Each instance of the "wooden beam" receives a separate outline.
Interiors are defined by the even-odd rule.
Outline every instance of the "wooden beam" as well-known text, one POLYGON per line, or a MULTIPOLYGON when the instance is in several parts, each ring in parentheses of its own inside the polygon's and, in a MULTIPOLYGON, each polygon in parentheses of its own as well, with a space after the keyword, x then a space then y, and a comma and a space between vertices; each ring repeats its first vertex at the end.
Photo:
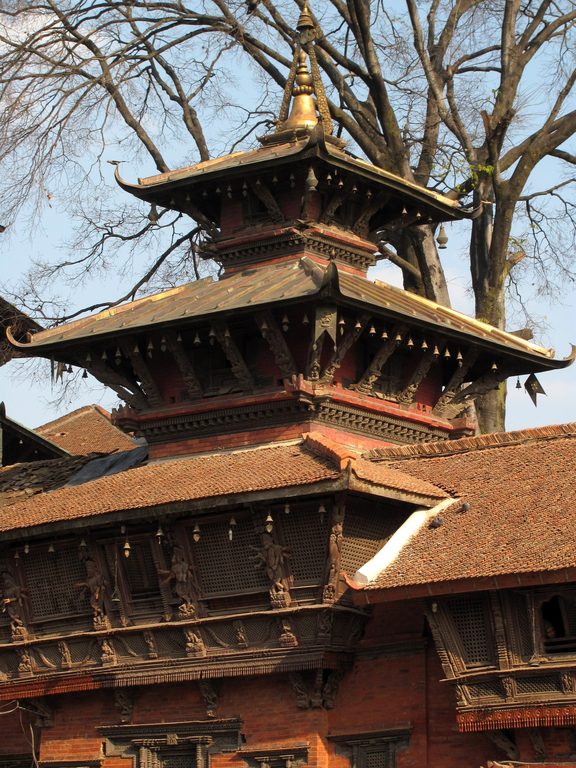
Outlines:
POLYGON ((182 342, 177 340, 173 333, 170 333, 165 335, 167 346, 175 360, 184 382, 188 395, 192 398, 201 397, 203 393, 201 385, 188 352, 184 348, 182 342))
POLYGON ((123 400, 131 407, 137 410, 141 410, 145 409, 147 404, 145 394, 136 382, 131 381, 105 362, 98 360, 93 360, 89 362, 84 361, 77 364, 84 368, 103 384, 115 391, 119 398, 123 400))
POLYGON ((255 182, 250 182, 250 188, 266 208, 272 220, 277 223, 283 222, 285 217, 274 195, 268 187, 262 182, 259 180, 255 182))
POLYGON ((347 193, 342 190, 335 190, 322 211, 319 218, 321 222, 331 223, 334 219, 334 215, 347 196, 347 193))
POLYGON ((291 379, 293 375, 297 375, 297 367, 283 334, 272 313, 269 311, 256 314, 256 321, 263 337, 266 341, 274 357, 275 362, 279 369, 283 378, 291 379))
POLYGON ((239 383, 244 391, 252 392, 255 388, 255 383, 251 373, 238 347, 231 336, 229 329, 226 323, 221 323, 214 326, 216 337, 222 348, 227 359, 231 366, 232 373, 239 383))
POLYGON ((443 411, 443 417, 449 419, 457 417, 463 410, 479 396, 491 390, 497 389, 500 384, 511 374, 508 370, 499 370, 495 371, 488 371, 476 380, 457 392, 449 403, 444 406, 443 411))
POLYGON ((390 196, 388 193, 378 193, 372 200, 367 202, 361 207, 361 211, 352 226, 352 230, 356 233, 362 236, 367 236, 369 229, 369 223, 371 218, 379 209, 383 207, 388 200, 390 196))

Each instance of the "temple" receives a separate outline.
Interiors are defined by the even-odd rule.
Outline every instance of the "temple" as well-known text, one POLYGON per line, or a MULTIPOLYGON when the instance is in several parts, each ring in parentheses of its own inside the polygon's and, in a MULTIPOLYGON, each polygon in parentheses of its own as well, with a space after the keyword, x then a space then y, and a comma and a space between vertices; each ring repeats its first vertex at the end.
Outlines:
POLYGON ((64 369, 85 369, 116 392, 122 403, 111 417, 96 408, 83 409, 30 433, 1 413, 0 424, 13 441, 0 470, 0 714, 3 727, 0 767, 134 768, 386 768, 573 764, 576 754, 576 561, 573 472, 576 455, 576 424, 497 435, 477 435, 474 400, 510 377, 523 377, 533 399, 541 389, 536 375, 565 367, 575 354, 559 360, 549 349, 367 276, 388 237, 423 237, 422 226, 470 218, 477 212, 357 158, 335 137, 315 55, 314 22, 305 5, 299 21, 294 58, 275 131, 261 138, 259 147, 130 183, 115 174, 122 189, 148 204, 188 214, 203 231, 202 255, 221 266, 220 279, 207 278, 48 330, 21 321, 6 328, 9 354, 45 357, 64 369))

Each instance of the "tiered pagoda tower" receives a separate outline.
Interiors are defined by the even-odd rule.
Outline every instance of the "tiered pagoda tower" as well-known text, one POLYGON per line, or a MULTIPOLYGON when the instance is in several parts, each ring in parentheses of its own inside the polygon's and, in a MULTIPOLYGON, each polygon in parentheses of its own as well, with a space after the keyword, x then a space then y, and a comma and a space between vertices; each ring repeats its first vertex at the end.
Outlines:
POLYGON ((261 138, 261 147, 129 183, 116 176, 123 189, 149 204, 186 213, 202 226, 206 235, 201 254, 222 266, 221 279, 207 278, 56 328, 11 340, 22 353, 43 356, 85 369, 116 391, 126 405, 115 414, 116 424, 145 436, 154 455, 194 452, 227 441, 232 445, 261 443, 273 439, 291 439, 314 428, 353 445, 376 446, 383 441, 407 443, 444 439, 474 432, 473 399, 508 378, 561 367, 572 360, 555 360, 553 352, 410 293, 367 278, 367 269, 377 261, 377 241, 401 229, 473 217, 475 212, 461 208, 458 202, 406 181, 349 154, 333 132, 314 52, 312 19, 304 11, 297 26, 302 44, 295 55, 276 131, 261 138))

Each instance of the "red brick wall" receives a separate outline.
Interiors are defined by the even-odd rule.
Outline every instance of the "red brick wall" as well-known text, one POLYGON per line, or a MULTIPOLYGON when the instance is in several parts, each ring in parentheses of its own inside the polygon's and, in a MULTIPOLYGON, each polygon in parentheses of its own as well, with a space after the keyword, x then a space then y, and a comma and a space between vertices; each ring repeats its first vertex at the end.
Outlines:
MULTIPOLYGON (((3 755, 30 755, 32 751, 31 744, 33 738, 30 729, 30 721, 27 712, 21 709, 14 711, 18 702, 3 702, 0 708, 0 757, 3 755)), ((24 701, 21 706, 25 706, 24 701)))

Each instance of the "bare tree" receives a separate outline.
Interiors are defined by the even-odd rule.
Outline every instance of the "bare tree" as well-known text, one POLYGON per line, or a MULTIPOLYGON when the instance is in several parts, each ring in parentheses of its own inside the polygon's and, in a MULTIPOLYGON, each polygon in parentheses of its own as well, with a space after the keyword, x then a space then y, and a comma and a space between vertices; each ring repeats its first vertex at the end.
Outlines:
MULTIPOLYGON (((156 253, 148 262, 135 264, 136 276, 124 299, 182 269, 198 273, 198 243, 207 222, 188 226, 171 212, 95 206, 92 202, 105 175, 102 164, 109 144, 143 163, 148 159, 160 171, 224 151, 233 134, 246 144, 275 117, 268 104, 280 101, 295 43, 295 22, 304 0, 204 0, 196 3, 135 0, 7 0, 0 10, 0 156, 4 172, 0 184, 0 196, 7 221, 32 200, 46 200, 54 188, 78 201, 77 213, 81 228, 74 256, 65 263, 40 268, 43 278, 100 269, 113 259, 124 268, 138 249, 156 253), (173 147, 189 147, 184 158, 173 147), (235 96, 245 79, 241 102, 235 96)), ((505 290, 508 284, 521 297, 522 273, 531 265, 543 279, 573 277, 573 264, 561 255, 556 243, 574 241, 574 169, 576 155, 570 143, 576 129, 574 102, 576 9, 572 0, 401 0, 318 0, 315 4, 317 58, 325 80, 331 116, 354 149, 386 169, 457 198, 470 197, 481 209, 470 234, 470 268, 478 318, 505 327, 505 290), (534 170, 545 161, 553 164, 554 179, 538 188, 534 170), (516 215, 522 212, 523 233, 512 229, 516 215)), ((386 235, 385 253, 402 268, 406 288, 449 304, 446 281, 431 228, 425 225, 386 235)), ((503 426, 503 394, 486 398, 480 413, 484 430, 503 426)), ((39 281, 28 280, 27 306, 45 307, 44 299, 30 291, 39 281)))

